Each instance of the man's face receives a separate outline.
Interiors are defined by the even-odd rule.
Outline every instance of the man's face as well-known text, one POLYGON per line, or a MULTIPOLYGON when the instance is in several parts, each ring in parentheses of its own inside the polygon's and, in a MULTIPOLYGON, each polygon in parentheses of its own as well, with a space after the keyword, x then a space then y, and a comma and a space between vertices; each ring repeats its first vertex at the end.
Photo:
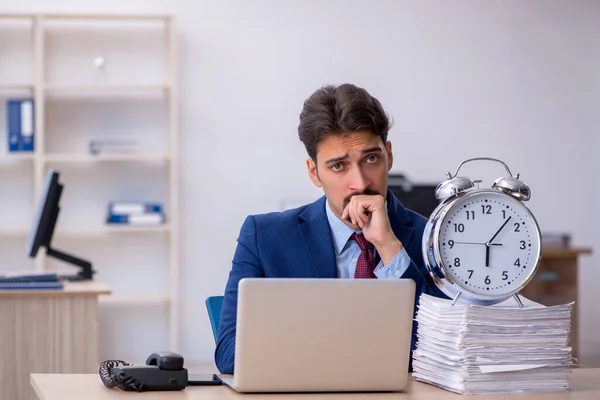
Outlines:
MULTIPOLYGON (((314 160, 308 158, 307 163, 310 178, 316 186, 322 187, 334 214, 340 218, 351 197, 357 194, 369 194, 386 196, 388 176, 393 160, 390 141, 384 144, 380 137, 370 132, 356 132, 343 135, 333 135, 327 136, 319 142, 317 148, 316 165, 314 160)), ((356 229, 349 221, 343 221, 348 225, 356 229)))

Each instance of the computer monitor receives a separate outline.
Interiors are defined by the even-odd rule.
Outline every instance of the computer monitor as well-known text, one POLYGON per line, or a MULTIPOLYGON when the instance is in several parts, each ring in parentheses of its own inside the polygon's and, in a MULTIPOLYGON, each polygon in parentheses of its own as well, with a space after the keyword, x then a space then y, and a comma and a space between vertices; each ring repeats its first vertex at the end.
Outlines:
POLYGON ((61 276, 62 279, 74 281, 87 280, 92 279, 94 273, 91 262, 76 257, 55 249, 51 245, 52 238, 57 220, 60 210, 60 198, 63 190, 63 186, 59 181, 59 173, 54 170, 49 170, 46 175, 33 223, 32 229, 30 230, 26 252, 28 256, 34 258, 37 254, 40 247, 45 247, 47 255, 76 266, 82 269, 76 275, 66 276, 61 276))
POLYGON ((417 183, 409 181, 403 174, 390 174, 388 177, 388 187, 401 203, 405 207, 418 213, 427 218, 429 218, 439 203, 435 196, 435 190, 438 184, 421 183, 417 183))

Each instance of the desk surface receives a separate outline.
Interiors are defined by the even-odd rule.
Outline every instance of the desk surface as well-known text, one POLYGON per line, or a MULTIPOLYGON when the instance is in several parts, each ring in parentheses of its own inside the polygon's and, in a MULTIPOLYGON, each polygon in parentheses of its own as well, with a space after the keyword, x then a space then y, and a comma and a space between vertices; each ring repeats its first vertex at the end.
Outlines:
POLYGON ((35 297, 62 296, 85 295, 92 295, 109 294, 111 293, 107 285, 98 281, 85 281, 75 282, 63 281, 64 289, 62 290, 35 289, 19 290, 15 289, 5 290, 0 290, 0 297, 35 297))
POLYGON ((600 368, 596 369, 574 369, 570 392, 533 395, 469 396, 463 396, 412 380, 406 393, 346 393, 324 394, 320 393, 315 395, 305 394, 295 394, 291 395, 279 394, 239 394, 226 386, 189 387, 182 391, 174 392, 146 392, 142 394, 127 392, 116 389, 109 389, 104 386, 97 374, 31 374, 31 383, 40 400, 58 400, 81 399, 92 400, 101 399, 105 400, 158 399, 164 400, 175 399, 231 400, 242 399, 294 400, 314 398, 330 400, 346 399, 401 400, 415 399, 422 400, 464 400, 468 398, 476 399, 503 400, 560 400, 565 399, 588 400, 600 400, 600 368))

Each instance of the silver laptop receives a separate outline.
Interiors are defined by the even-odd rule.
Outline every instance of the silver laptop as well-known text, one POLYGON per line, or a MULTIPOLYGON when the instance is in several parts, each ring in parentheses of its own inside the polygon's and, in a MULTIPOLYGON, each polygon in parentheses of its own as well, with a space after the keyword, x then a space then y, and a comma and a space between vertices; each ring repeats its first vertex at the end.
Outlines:
POLYGON ((340 279, 294 279, 246 278, 239 282, 234 377, 223 381, 238 392, 294 392, 401 391, 407 386, 415 289, 414 280, 340 279))

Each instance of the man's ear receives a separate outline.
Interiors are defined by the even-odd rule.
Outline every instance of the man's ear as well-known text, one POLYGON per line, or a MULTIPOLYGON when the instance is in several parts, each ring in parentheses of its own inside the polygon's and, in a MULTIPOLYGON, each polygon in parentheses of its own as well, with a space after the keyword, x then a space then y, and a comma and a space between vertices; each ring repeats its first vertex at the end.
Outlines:
POLYGON ((388 161, 388 171, 390 171, 392 167, 393 163, 392 145, 390 141, 389 140, 386 144, 386 150, 388 161))
POLYGON ((317 167, 315 161, 314 161, 310 158, 306 160, 307 169, 308 169, 309 176, 314 185, 318 187, 321 187, 322 185, 318 175, 317 167))

